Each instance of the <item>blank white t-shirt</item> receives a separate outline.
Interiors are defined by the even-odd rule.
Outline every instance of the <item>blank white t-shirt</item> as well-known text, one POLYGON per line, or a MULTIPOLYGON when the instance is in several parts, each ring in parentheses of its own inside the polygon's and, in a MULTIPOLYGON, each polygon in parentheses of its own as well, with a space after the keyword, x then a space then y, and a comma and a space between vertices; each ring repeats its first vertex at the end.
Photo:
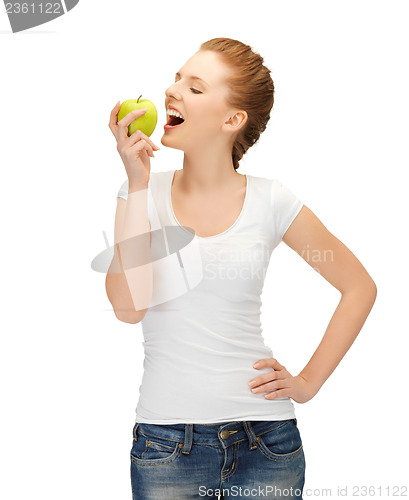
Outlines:
MULTIPOLYGON (((202 261, 202 278, 196 285, 170 299, 150 307, 142 321, 144 357, 144 369, 136 412, 136 422, 159 424, 188 423, 213 423, 242 420, 282 420, 295 418, 294 405, 289 397, 267 400, 264 392, 253 394, 248 384, 250 380, 273 368, 254 369, 253 364, 258 359, 274 357, 271 348, 265 345, 260 321, 261 305, 261 294, 271 254, 303 206, 302 201, 278 180, 247 175, 247 189, 242 211, 232 226, 223 232, 209 237, 201 237, 188 232, 176 219, 170 199, 171 185, 175 170, 151 172, 149 184, 148 213, 150 222, 165 227, 174 226, 194 238, 202 261)), ((159 287, 166 272, 162 266, 159 271, 153 272, 154 287, 159 287)), ((117 196, 127 199, 128 180, 122 184, 117 196)))

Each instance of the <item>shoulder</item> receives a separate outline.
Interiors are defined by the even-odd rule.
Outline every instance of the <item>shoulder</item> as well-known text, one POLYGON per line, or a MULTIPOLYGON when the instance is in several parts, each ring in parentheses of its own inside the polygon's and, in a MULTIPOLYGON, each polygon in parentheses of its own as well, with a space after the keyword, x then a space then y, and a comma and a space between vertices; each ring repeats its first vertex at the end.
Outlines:
POLYGON ((252 191, 263 198, 268 200, 270 204, 276 205, 283 201, 296 198, 296 196, 293 191, 277 178, 271 178, 248 175, 249 180, 251 181, 252 187, 252 191))
POLYGON ((252 184, 259 188, 264 187, 264 188, 268 188, 270 190, 278 190, 281 186, 285 186, 284 185, 279 179, 275 178, 271 178, 247 174, 247 177, 251 179, 252 184))
POLYGON ((292 207, 293 206, 299 207, 302 203, 296 193, 289 187, 278 179, 274 178, 270 180, 270 190, 271 202, 273 206, 277 209, 288 206, 292 207))
POLYGON ((271 189, 271 179, 270 179, 263 177, 246 174, 247 179, 249 183, 249 186, 252 191, 257 193, 259 195, 265 194, 263 195, 265 195, 269 193, 271 189))

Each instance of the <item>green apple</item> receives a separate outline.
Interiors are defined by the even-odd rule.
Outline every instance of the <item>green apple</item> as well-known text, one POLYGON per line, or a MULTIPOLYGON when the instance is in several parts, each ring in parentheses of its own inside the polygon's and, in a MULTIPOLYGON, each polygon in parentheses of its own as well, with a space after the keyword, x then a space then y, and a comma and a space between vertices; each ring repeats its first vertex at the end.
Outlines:
POLYGON ((140 109, 147 108, 147 111, 140 117, 134 120, 128 127, 128 137, 137 130, 141 130, 148 138, 153 132, 157 123, 157 110, 153 103, 150 100, 142 99, 140 95, 138 99, 130 99, 123 102, 118 113, 118 122, 129 113, 136 109, 140 109))

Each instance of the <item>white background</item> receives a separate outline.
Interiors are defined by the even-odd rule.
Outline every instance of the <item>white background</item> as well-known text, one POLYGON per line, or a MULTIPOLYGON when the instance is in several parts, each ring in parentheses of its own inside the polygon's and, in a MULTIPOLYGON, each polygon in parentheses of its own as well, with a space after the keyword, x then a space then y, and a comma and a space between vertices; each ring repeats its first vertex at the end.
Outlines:
MULTIPOLYGON (((159 145, 165 120, 164 93, 179 68, 208 39, 220 36, 242 40, 263 56, 276 85, 275 103, 267 131, 242 160, 239 172, 278 179, 302 199, 337 238, 344 242, 363 264, 378 285, 376 304, 353 346, 313 400, 303 405, 295 404, 307 464, 304 497, 322 497, 321 489, 329 487, 334 498, 338 487, 348 487, 348 497, 352 498, 353 486, 376 486, 375 497, 388 498, 387 487, 407 485, 407 376, 408 316, 407 215, 409 78, 407 60, 407 3, 402 1, 261 1, 147 2, 82 0, 72 11, 58 19, 25 32, 13 34, 3 7, 0 14, 1 88, 0 96, 2 253, 1 356, 2 404, 0 434, 2 465, 0 496, 5 499, 131 499, 129 451, 143 363, 141 326, 118 322, 105 293, 105 275, 91 270, 91 259, 105 248, 102 230, 112 245, 117 189, 127 177, 107 121, 114 103, 142 95, 156 104, 160 116, 152 140, 159 145)), ((340 298, 340 293, 283 243, 273 253, 263 295, 263 324, 265 339, 279 361, 295 375, 305 366, 320 340, 340 298)), ((162 147, 151 164, 154 171, 182 168, 183 152, 162 147)))

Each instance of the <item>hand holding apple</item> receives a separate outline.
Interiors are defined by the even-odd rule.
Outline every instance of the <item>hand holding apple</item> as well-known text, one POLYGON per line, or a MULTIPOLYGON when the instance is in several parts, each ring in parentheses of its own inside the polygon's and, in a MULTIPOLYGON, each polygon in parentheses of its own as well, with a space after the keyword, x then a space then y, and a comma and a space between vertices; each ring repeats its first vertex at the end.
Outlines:
POLYGON ((147 111, 140 117, 134 120, 128 127, 128 136, 132 135, 137 130, 141 130, 148 138, 153 132, 157 123, 157 111, 155 106, 150 100, 144 99, 140 100, 141 96, 137 99, 130 99, 125 101, 121 104, 118 116, 118 122, 126 115, 134 110, 147 108, 147 111))
POLYGON ((137 109, 130 112, 118 121, 118 115, 120 107, 119 101, 112 110, 109 123, 109 126, 117 142, 117 148, 125 167, 129 181, 129 192, 134 189, 139 189, 147 186, 150 178, 150 162, 149 157, 155 157, 153 151, 160 150, 145 133, 138 129, 130 136, 128 136, 129 125, 134 121, 139 121, 146 113, 145 109, 137 109))

